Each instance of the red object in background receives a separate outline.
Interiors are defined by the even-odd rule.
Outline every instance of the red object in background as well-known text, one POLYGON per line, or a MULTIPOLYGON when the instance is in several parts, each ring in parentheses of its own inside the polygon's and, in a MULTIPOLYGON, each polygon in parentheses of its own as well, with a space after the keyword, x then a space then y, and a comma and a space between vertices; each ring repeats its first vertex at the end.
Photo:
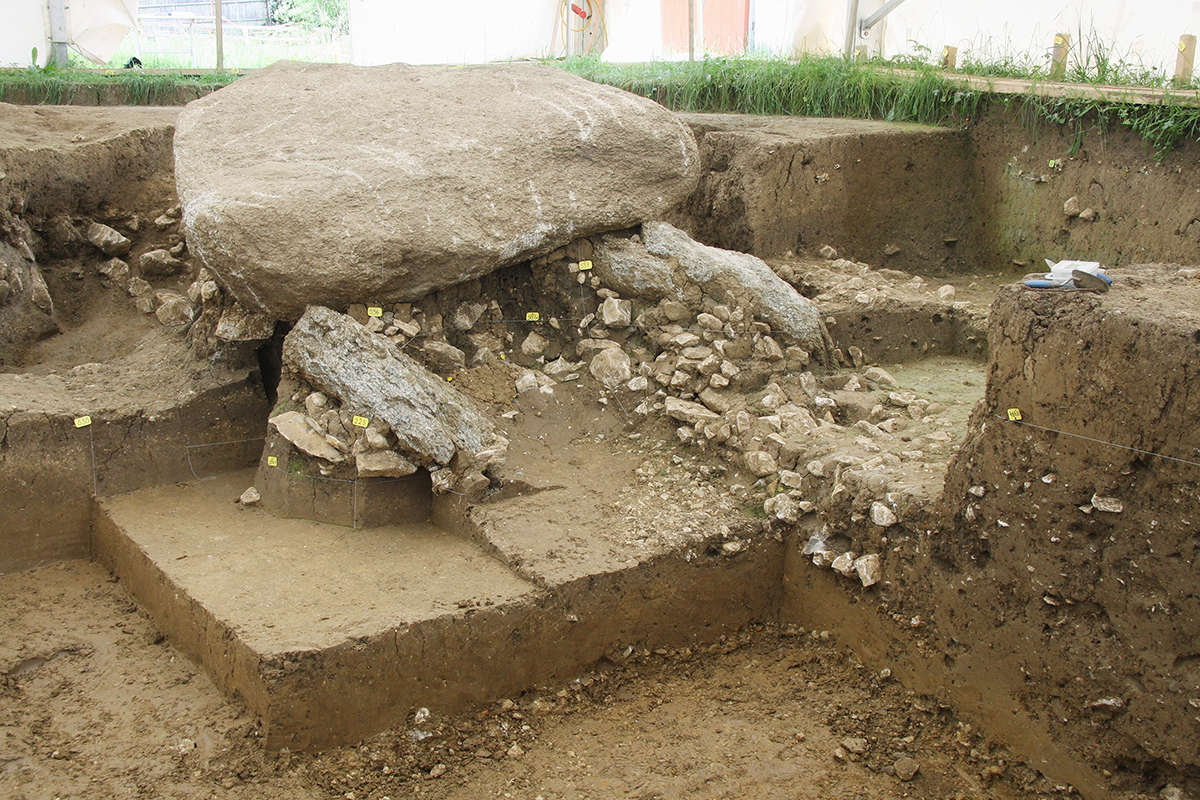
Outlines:
MULTIPOLYGON (((696 14, 703 18, 698 20, 696 49, 698 53, 706 50, 710 52, 729 55, 745 52, 749 23, 749 0, 705 0, 704 4, 696 3, 696 14)), ((688 0, 662 0, 663 42, 666 52, 688 53, 688 0)))
POLYGON ((581 7, 573 3, 570 6, 572 12, 574 13, 582 19, 587 20, 587 15, 581 7))

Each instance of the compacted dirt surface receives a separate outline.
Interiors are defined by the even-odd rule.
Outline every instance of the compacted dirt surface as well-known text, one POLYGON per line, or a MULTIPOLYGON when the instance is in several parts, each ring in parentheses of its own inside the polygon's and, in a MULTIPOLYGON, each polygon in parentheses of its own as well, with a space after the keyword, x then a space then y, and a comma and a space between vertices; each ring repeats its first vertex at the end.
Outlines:
POLYGON ((654 798, 705 797, 886 798, 1021 797, 1059 794, 1027 768, 1012 765, 1006 752, 989 745, 934 698, 915 696, 888 675, 866 669, 829 633, 759 625, 701 649, 619 654, 567 683, 529 692, 453 719, 424 718, 355 746, 313 754, 267 753, 261 746, 256 723, 236 704, 222 700, 206 676, 165 642, 121 586, 93 562, 71 562, 0 578, 1 659, 16 666, 3 677, 0 712, 0 793, 15 800, 61 797, 381 798, 385 797, 654 798), (897 765, 920 770, 907 782, 896 775, 897 765))

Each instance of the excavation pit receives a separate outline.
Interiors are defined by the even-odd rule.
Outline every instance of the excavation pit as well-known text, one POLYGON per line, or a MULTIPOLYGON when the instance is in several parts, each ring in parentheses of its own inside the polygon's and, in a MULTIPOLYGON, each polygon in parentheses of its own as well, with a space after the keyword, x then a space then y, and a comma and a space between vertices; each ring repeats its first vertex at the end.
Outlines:
MULTIPOLYGON (((1194 437, 1169 433, 1191 429, 1196 272, 1174 266, 1119 269, 1110 296, 1030 296, 1024 289, 1003 289, 985 404, 968 426, 968 410, 983 392, 987 311, 996 290, 1071 243, 1123 263, 1144 252, 1165 260, 1186 258, 1193 188, 1171 171, 1195 154, 1190 146, 1162 167, 1115 139, 1041 183, 1022 176, 1063 154, 1065 136, 1052 130, 1022 152, 1024 137, 993 116, 962 132, 850 125, 692 119, 710 175, 674 221, 697 232, 716 200, 740 248, 761 250, 775 273, 817 303, 841 362, 800 387, 801 357, 783 347, 780 369, 751 347, 744 400, 755 425, 811 389, 816 426, 802 442, 747 430, 781 470, 762 477, 721 436, 644 403, 660 386, 682 395, 697 387, 658 382, 636 393, 594 381, 586 364, 551 388, 517 391, 522 370, 483 360, 447 374, 498 417, 512 445, 506 470, 484 499, 429 494, 425 472, 399 502, 382 481, 340 487, 321 502, 316 474, 278 475, 292 498, 279 516, 234 502, 261 471, 271 379, 259 377, 256 341, 216 340, 217 318, 200 315, 191 329, 206 355, 194 363, 154 315, 112 331, 121 352, 75 346, 133 311, 134 298, 116 291, 92 306, 78 300, 112 288, 96 271, 109 257, 72 240, 60 222, 99 219, 133 237, 134 255, 177 244, 163 124, 109 143, 57 141, 60 154, 144 152, 141 190, 86 188, 75 207, 54 207, 55 187, 32 186, 27 216, 63 330, 6 362, 3 464, 7 498, 0 572, 93 555, 116 574, 172 644, 198 662, 225 696, 242 699, 271 750, 328 749, 401 729, 420 707, 446 718, 580 676, 668 653, 719 651, 759 622, 828 631, 874 672, 885 668, 944 717, 960 713, 1010 758, 1090 797, 1133 795, 1167 775, 1183 784, 1197 754, 1175 733, 1195 707, 1194 604, 1186 588, 1194 566, 1194 437), (1161 220, 1137 247, 1127 243, 1133 212, 1115 192, 1087 191, 1091 181, 1113 184, 1135 163, 1139 203, 1161 170, 1161 220), (815 565, 804 549, 815 536, 881 559, 883 581, 873 586, 815 565), (899 173, 899 196, 927 195, 938 224, 885 233, 914 215, 886 205, 889 173, 899 173), (139 353, 175 354, 141 362, 141 374, 190 372, 157 398, 128 391, 126 364, 139 353), (1058 433, 1012 428, 1013 438, 989 439, 1010 403, 1055 417, 1058 433), (1152 404, 1122 396, 1125 420, 1105 419, 1105 393, 1153 383, 1152 404), (1080 192, 1104 201, 1095 223, 1061 216, 1063 198, 1080 192), (1072 381, 1043 382, 1040 364, 1089 369, 1072 381), (909 171, 896 153, 872 159, 899 141, 926 154, 909 171), (1109 442, 1155 454, 1105 460, 1109 442), (777 225, 764 212, 775 198, 793 207, 777 225), (854 207, 870 210, 874 230, 854 230, 854 207), (120 195, 152 198, 142 209, 110 205, 120 195), (825 242, 861 262, 814 255, 825 242), (891 371, 895 387, 866 376, 871 365, 891 371), (976 460, 950 463, 964 436, 976 460), (994 252, 1004 267, 977 267, 976 254, 994 252), (1096 652, 1117 668, 1094 675, 1096 652), (111 383, 109 400, 88 384, 111 383)), ((565 251, 433 299, 448 311, 493 298, 501 309, 474 332, 447 332, 448 343, 540 371, 561 353, 576 364, 580 323, 606 300, 577 268, 589 243, 573 242, 565 251)), ((590 337, 654 356, 663 319, 590 337)), ((22 632, 5 686, 32 686, 44 653, 22 632)), ((161 292, 207 291, 192 269, 154 282, 161 292)), ((948 765, 942 791, 967 790, 948 765)), ((113 171, 82 171, 114 184, 113 171)))

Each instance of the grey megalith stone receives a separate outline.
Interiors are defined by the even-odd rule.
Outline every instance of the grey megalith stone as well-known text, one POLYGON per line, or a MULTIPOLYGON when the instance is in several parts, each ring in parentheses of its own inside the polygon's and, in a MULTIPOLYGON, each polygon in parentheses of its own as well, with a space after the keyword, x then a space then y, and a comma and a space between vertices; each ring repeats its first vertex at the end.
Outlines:
POLYGON ((541 65, 454 67, 390 65, 376 67, 280 62, 188 105, 180 115, 175 137, 176 175, 188 246, 245 306, 288 319, 298 318, 310 303, 342 308, 352 303, 407 301, 544 253, 586 235, 628 227, 659 216, 685 198, 697 185, 700 167, 694 135, 674 114, 648 100, 541 65))
POLYGON ((283 362, 323 391, 339 398, 345 405, 362 410, 390 425, 403 449, 422 464, 447 465, 459 449, 473 456, 494 443, 495 437, 491 422, 477 409, 471 399, 403 353, 384 338, 372 333, 348 316, 320 306, 310 307, 283 341, 283 362))

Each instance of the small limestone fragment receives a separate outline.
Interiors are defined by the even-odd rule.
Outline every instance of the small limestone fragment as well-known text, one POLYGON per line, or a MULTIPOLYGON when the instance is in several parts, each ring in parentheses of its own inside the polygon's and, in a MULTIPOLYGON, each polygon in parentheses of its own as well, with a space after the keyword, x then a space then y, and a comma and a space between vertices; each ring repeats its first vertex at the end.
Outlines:
POLYGON ((869 587, 879 582, 882 573, 880 556, 877 554, 867 554, 855 560, 853 566, 864 588, 869 587))
POLYGON ((244 506, 255 506, 262 500, 259 492, 255 487, 251 486, 245 490, 239 498, 239 503, 244 506))
POLYGON ((126 289, 129 282, 130 268, 127 263, 118 258, 113 258, 102 263, 98 268, 99 271, 112 286, 121 289, 126 289))
POLYGON ((143 275, 158 276, 167 276, 179 274, 187 266, 184 262, 174 257, 165 249, 157 249, 145 253, 139 258, 138 266, 143 275))
POLYGON ((1124 509, 1124 503, 1118 498, 1101 496, 1095 493, 1091 500, 1091 504, 1095 510, 1111 513, 1122 513, 1124 509))
POLYGON ((393 450, 374 450, 360 453, 354 459, 355 468, 359 470, 359 477, 403 477, 415 473, 416 465, 393 450))
POLYGON ((1080 216, 1081 212, 1081 205, 1078 196, 1071 196, 1064 202, 1063 209, 1065 215, 1070 218, 1080 216))
POLYGON ((297 411, 288 411, 269 419, 270 424, 286 439, 298 448, 309 455, 335 463, 342 463, 346 458, 339 450, 329 443, 306 422, 305 415, 297 411))
POLYGON ((770 498, 764 503, 764 511, 768 516, 786 523, 793 524, 797 522, 800 513, 797 501, 785 494, 781 494, 770 498))
POLYGON ((536 331, 530 331, 521 344, 521 353, 531 358, 536 359, 544 353, 548 344, 546 338, 536 331))
POLYGON ((830 245, 827 244, 822 246, 819 252, 824 259, 832 261, 838 258, 837 250, 830 245))
POLYGON ((877 501, 872 504, 870 512, 871 519, 874 524, 883 527, 890 527, 898 522, 898 518, 894 511, 887 505, 877 501))
POLYGON ((914 759, 906 756, 898 759, 893 765, 897 776, 903 781, 911 781, 919 771, 921 765, 914 759))
MULTIPOLYGON (((215 332, 216 337, 224 341, 259 341, 269 339, 274 334, 275 322, 270 316, 253 311, 239 304, 235 303, 223 311, 217 325, 215 332)), ((205 290, 202 286, 202 297, 205 290)))
POLYGON ((159 292, 156 297, 157 307, 155 314, 162 325, 172 328, 182 328, 191 324, 195 318, 196 309, 188 298, 178 294, 166 292, 159 292))
POLYGON ((745 453, 745 462, 748 470, 758 477, 766 477, 778 471, 778 464, 775 458, 770 453, 760 450, 756 450, 745 453))
POLYGON ((863 373, 866 379, 885 387, 893 388, 897 388, 897 383, 890 373, 879 367, 870 367, 863 373))
POLYGON ((130 240, 111 227, 94 221, 89 227, 87 237, 91 243, 107 255, 112 256, 123 255, 129 251, 131 244, 130 240))
POLYGON ((842 739, 840 743, 843 748, 849 752, 857 755, 861 755, 866 752, 868 744, 866 740, 862 738, 852 737, 847 737, 842 739))
POLYGON ((599 352, 592 360, 589 366, 589 371, 602 385, 611 390, 631 380, 632 376, 631 362, 629 356, 619 348, 610 348, 599 352))
POLYGON ((951 301, 954 299, 956 291, 952 285, 946 284, 939 288, 937 292, 938 297, 944 301, 951 301))
POLYGON ((621 327, 630 325, 632 306, 631 301, 614 298, 608 298, 599 306, 598 315, 602 323, 608 327, 621 327))
POLYGON ((851 550, 836 557, 832 562, 830 566, 838 573, 846 577, 851 577, 854 573, 854 567, 855 555, 851 550))
POLYGON ((429 360, 431 369, 442 376, 465 368, 465 354, 462 350, 447 343, 431 340, 424 344, 423 349, 429 360))
POLYGON ((515 380, 515 387, 517 392, 522 393, 537 389, 539 385, 536 375, 531 371, 526 371, 515 380))

